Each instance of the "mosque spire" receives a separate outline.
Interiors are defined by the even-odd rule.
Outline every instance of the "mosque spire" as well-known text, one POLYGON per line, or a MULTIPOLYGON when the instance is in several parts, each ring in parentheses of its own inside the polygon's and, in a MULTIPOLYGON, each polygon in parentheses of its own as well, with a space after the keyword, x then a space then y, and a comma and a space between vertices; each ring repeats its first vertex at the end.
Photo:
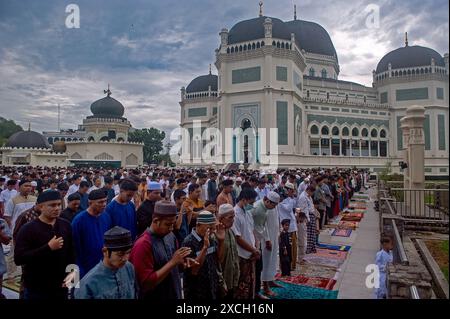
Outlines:
POLYGON ((209 64, 209 75, 211 75, 211 64, 209 64))
POLYGON ((104 90, 104 94, 107 94, 108 98, 112 93, 110 90, 110 85, 108 82, 108 89, 106 90, 104 90))
POLYGON ((31 131, 31 124, 29 121, 28 126, 28 131, 31 131))
POLYGON ((408 32, 405 32, 405 46, 408 47, 408 32))
POLYGON ((294 20, 298 20, 297 19, 296 4, 295 5, 294 3, 294 20))
POLYGON ((262 6, 263 8, 263 1, 259 1, 259 17, 262 17, 263 15, 262 6))

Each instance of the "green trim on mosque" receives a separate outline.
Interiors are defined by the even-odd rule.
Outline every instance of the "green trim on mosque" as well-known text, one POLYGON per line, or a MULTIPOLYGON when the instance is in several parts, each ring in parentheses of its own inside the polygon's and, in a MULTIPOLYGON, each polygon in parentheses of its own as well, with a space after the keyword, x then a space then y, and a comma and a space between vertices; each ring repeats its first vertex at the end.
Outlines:
POLYGON ((399 151, 403 149, 403 134, 400 125, 401 125, 400 121, 403 116, 397 116, 397 150, 399 150, 399 151))
POLYGON ((192 108, 188 109, 188 117, 199 117, 206 116, 207 114, 207 108, 205 107, 201 107, 199 108, 192 108))
POLYGON ((441 150, 446 150, 446 142, 445 123, 445 115, 441 114, 438 114, 437 118, 438 120, 438 149, 441 150))
POLYGON ((331 124, 334 123, 342 124, 346 123, 350 125, 366 125, 370 127, 371 125, 380 126, 384 125, 387 128, 389 128, 389 121, 387 120, 372 119, 347 117, 331 116, 311 114, 307 114, 307 119, 308 123, 313 121, 317 121, 318 123, 327 122, 331 124))
POLYGON ((279 81, 287 82, 287 67, 281 66, 276 66, 276 80, 279 81))
POLYGON ((261 79, 261 68, 262 67, 259 66, 255 67, 232 70, 232 84, 236 84, 249 82, 260 81, 261 79))
POLYGON ((277 101, 276 104, 276 115, 277 119, 278 137, 278 144, 281 145, 288 145, 288 110, 287 108, 288 104, 287 102, 277 101))
POLYGON ((425 150, 430 150, 431 148, 430 131, 430 117, 429 115, 425 115, 424 129, 425 143, 425 150))
POLYGON ((428 99, 428 88, 424 88, 404 89, 396 90, 396 100, 399 101, 421 100, 425 100, 428 99))

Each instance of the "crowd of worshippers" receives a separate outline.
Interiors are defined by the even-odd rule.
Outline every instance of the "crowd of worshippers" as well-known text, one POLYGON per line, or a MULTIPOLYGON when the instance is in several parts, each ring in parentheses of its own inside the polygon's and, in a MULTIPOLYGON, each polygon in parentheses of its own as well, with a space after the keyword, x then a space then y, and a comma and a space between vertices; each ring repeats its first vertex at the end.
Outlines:
POLYGON ((275 171, 242 170, 226 171, 213 169, 159 168, 100 170, 75 168, 55 169, 40 167, 0 167, 0 242, 0 297, 3 276, 20 277, 20 299, 149 299, 156 300, 179 299, 193 300, 267 299, 276 295, 272 288, 277 287, 276 275, 289 276, 291 271, 303 266, 305 254, 315 253, 321 228, 347 206, 353 193, 367 187, 368 171, 352 169, 282 169, 275 171))

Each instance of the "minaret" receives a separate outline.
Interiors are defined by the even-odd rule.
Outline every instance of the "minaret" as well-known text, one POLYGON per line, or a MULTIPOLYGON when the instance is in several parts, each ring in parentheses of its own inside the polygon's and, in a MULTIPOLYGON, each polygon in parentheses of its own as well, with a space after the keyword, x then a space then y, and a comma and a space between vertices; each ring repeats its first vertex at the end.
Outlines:
POLYGON ((263 15, 262 6, 263 8, 263 1, 260 1, 259 4, 259 17, 262 17, 263 15))
POLYGON ((297 14, 296 10, 296 6, 294 3, 294 20, 297 20, 297 14))
POLYGON ((408 34, 409 33, 405 32, 405 47, 408 47, 408 34))

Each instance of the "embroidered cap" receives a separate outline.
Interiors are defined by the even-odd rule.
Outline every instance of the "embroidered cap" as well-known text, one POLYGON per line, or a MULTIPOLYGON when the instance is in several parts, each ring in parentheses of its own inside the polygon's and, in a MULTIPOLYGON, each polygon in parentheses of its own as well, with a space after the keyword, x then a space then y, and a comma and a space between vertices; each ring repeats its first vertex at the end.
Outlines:
POLYGON ((133 244, 131 233, 130 231, 124 228, 116 226, 109 230, 104 233, 104 247, 105 247, 111 250, 127 250, 131 248, 133 244))
POLYGON ((211 212, 207 211, 204 211, 200 212, 197 218, 197 224, 214 224, 216 223, 216 219, 214 215, 211 212))

